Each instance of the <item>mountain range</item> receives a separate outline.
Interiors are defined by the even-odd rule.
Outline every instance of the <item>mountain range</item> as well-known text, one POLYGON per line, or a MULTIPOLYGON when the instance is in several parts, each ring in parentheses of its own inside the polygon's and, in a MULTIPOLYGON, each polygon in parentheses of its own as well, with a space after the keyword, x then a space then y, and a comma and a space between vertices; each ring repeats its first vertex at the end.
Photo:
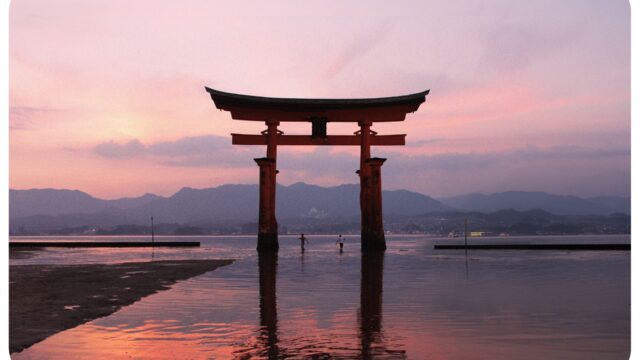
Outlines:
MULTIPOLYGON (((148 225, 152 215, 157 224, 163 223, 182 224, 194 226, 213 224, 236 224, 257 222, 258 186, 229 184, 211 188, 197 189, 186 187, 169 197, 148 194, 138 197, 103 200, 77 190, 44 189, 10 190, 9 196, 10 230, 25 227, 32 229, 49 229, 86 226, 109 227, 123 224, 148 225)), ((612 213, 630 214, 630 197, 603 197, 585 198, 547 194, 548 193, 514 191, 487 195, 481 194, 472 194, 446 198, 437 200, 424 194, 405 190, 384 190, 383 195, 383 212, 386 217, 402 217, 459 211, 471 211, 485 213, 509 209, 521 211, 537 209, 560 215, 608 215, 612 213)), ((359 221, 359 184, 350 184, 328 187, 297 183, 289 186, 277 185, 277 216, 279 220, 292 219, 347 219, 359 221)))
POLYGON ((443 203, 450 207, 466 211, 476 211, 485 213, 508 209, 523 211, 539 209, 558 215, 607 215, 614 213, 630 214, 631 206, 630 197, 623 197, 605 196, 585 198, 570 196, 555 195, 542 192, 510 191, 486 195, 477 193, 438 199, 443 203))

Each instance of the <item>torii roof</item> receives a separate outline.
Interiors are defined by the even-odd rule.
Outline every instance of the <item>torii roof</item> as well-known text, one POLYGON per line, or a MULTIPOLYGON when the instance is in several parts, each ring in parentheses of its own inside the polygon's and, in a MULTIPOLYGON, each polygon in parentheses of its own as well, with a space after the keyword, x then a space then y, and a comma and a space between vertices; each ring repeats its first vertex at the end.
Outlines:
POLYGON ((269 120, 276 121, 311 121, 312 117, 324 117, 329 122, 355 122, 363 120, 375 122, 390 121, 403 121, 407 113, 415 112, 424 101, 430 90, 412 94, 392 97, 376 98, 342 99, 312 99, 264 97, 229 93, 205 87, 218 109, 230 112, 233 119, 242 120, 265 121, 269 120))

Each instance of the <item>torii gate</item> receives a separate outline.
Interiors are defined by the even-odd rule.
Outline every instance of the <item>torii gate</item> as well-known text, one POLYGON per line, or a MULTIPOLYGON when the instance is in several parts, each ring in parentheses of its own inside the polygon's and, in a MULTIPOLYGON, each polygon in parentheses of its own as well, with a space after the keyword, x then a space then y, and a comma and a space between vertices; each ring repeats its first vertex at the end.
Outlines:
POLYGON ((397 135, 379 135, 371 129, 373 122, 403 121, 407 113, 415 112, 424 101, 430 90, 408 95, 382 98, 352 99, 306 99, 262 97, 228 93, 205 87, 217 108, 231 113, 232 119, 240 120, 263 121, 267 127, 260 135, 232 134, 232 145, 267 145, 266 157, 254 159, 260 168, 259 221, 257 251, 272 251, 278 249, 278 228, 275 215, 277 160, 277 146, 310 145, 360 146, 360 167, 357 172, 360 178, 361 238, 361 251, 384 251, 386 247, 382 218, 381 167, 386 159, 371 157, 370 146, 375 145, 384 146, 405 145, 405 134, 397 135), (311 135, 286 135, 277 129, 281 122, 309 122, 313 125, 311 135), (353 135, 327 135, 326 128, 328 122, 356 122, 361 128, 353 135))

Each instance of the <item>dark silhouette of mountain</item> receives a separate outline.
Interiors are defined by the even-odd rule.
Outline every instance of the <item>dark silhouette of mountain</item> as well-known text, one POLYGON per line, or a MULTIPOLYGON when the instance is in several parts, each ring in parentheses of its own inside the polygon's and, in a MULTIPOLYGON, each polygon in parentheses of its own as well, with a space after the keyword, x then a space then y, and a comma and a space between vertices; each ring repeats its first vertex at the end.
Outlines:
POLYGON ((257 218, 258 198, 258 185, 223 185, 215 188, 196 189, 185 187, 170 197, 158 199, 138 207, 128 209, 131 218, 136 220, 139 214, 144 214, 142 222, 146 221, 151 214, 160 222, 168 222, 198 224, 205 223, 231 221, 252 221, 257 218))
POLYGON ((471 194, 439 199, 443 203, 451 207, 465 211, 475 211, 487 213, 507 209, 522 211, 537 209, 543 210, 553 214, 564 215, 608 215, 612 213, 630 213, 630 198, 606 197, 599 197, 586 199, 574 196, 566 196, 556 195, 540 192, 509 191, 487 195, 483 194, 471 194))
POLYGON ((507 223, 509 224, 527 221, 541 221, 546 222, 559 219, 561 217, 559 216, 543 210, 538 209, 522 211, 518 211, 511 209, 504 210, 500 210, 493 212, 483 214, 482 218, 486 219, 487 221, 507 223))
MULTIPOLYGON (((112 200, 98 199, 80 191, 58 190, 10 190, 10 211, 11 227, 48 228, 91 226, 114 226, 120 224, 148 224, 152 215, 157 223, 171 223, 197 225, 228 222, 235 223, 257 222, 258 196, 258 185, 223 185, 214 188, 196 189, 186 187, 169 197, 161 197, 149 194, 141 197, 112 200)), ((359 217, 359 186, 354 184, 326 187, 298 183, 288 186, 277 185, 277 215, 279 219, 296 218, 317 218, 359 217)), ((387 215, 415 215, 436 212, 449 211, 453 209, 428 196, 404 190, 383 191, 383 212, 387 215)))
MULTIPOLYGON (((332 217, 341 216, 359 216, 360 212, 359 203, 359 196, 360 186, 356 184, 346 184, 328 188, 302 183, 298 183, 288 186, 277 186, 277 209, 279 218, 287 218, 300 216, 317 217, 328 216, 332 217)), ((383 190, 383 214, 388 215, 411 215, 447 211, 452 209, 427 195, 403 190, 383 190)))
POLYGON ((469 232, 481 232, 488 236, 505 235, 566 235, 589 234, 629 234, 631 222, 629 215, 618 213, 607 215, 558 215, 539 209, 520 211, 509 209, 487 213, 479 212, 465 212, 457 211, 445 213, 435 213, 417 216, 409 216, 397 219, 390 219, 385 225, 385 230, 397 233, 425 233, 446 236, 450 234, 461 236, 467 223, 469 232))
POLYGON ((72 214, 93 213, 103 211, 110 208, 123 209, 136 207, 160 198, 152 194, 146 194, 140 197, 130 198, 124 198, 113 200, 104 200, 96 198, 88 194, 78 190, 52 189, 31 189, 29 190, 10 190, 9 199, 10 218, 14 218, 37 215, 55 215, 72 214))
MULTIPOLYGON (((148 226, 152 215, 157 224, 169 224, 223 228, 257 222, 258 208, 258 185, 223 185, 214 188, 196 189, 186 187, 169 197, 164 197, 148 194, 138 197, 104 200, 76 190, 35 189, 29 190, 10 190, 10 230, 20 232, 34 230, 91 227, 115 227, 122 225, 148 226)), ((538 192, 524 192, 514 191, 489 195, 472 194, 437 200, 425 195, 405 190, 383 191, 383 211, 386 222, 403 222, 407 217, 435 217, 438 225, 441 221, 439 215, 459 211, 482 213, 487 223, 496 224, 529 223, 540 224, 559 221, 557 216, 581 216, 586 223, 590 221, 588 216, 603 216, 615 213, 630 214, 630 197, 597 197, 585 199, 573 196, 561 196, 538 192)), ((328 187, 298 183, 288 186, 277 185, 277 216, 280 222, 289 226, 316 226, 318 230, 327 228, 336 229, 357 227, 359 223, 359 184, 350 184, 328 187)))
POLYGON ((97 199, 83 192, 76 190, 38 189, 33 189, 29 190, 10 190, 9 199, 10 218, 15 217, 21 217, 35 215, 54 215, 74 213, 83 213, 96 212, 104 209, 104 203, 99 199, 97 199))
POLYGON ((630 197, 601 196, 597 197, 586 198, 590 201, 607 207, 611 209, 615 212, 621 213, 629 215, 631 212, 631 201, 630 197))
POLYGON ((116 208, 123 209, 131 208, 143 205, 159 199, 164 198, 153 194, 147 193, 142 196, 138 197, 121 198, 113 200, 106 200, 108 207, 112 207, 116 208))
MULTIPOLYGON (((195 189, 186 187, 168 198, 149 194, 139 197, 110 200, 99 199, 79 191, 46 189, 38 190, 10 190, 10 234, 34 234, 150 234, 150 216, 154 216, 157 234, 209 234, 254 233, 257 226, 258 185, 224 185, 215 188, 195 189)), ((469 229, 494 234, 583 234, 630 233, 630 216, 622 213, 629 207, 629 198, 604 197, 585 199, 541 193, 513 192, 489 195, 476 194, 449 199, 450 207, 425 195, 405 190, 383 191, 383 201, 386 230, 399 233, 424 233, 446 235, 451 232, 460 232, 465 219, 469 220, 469 229)), ((298 183, 288 186, 277 185, 277 214, 283 233, 346 233, 357 234, 359 230, 359 186, 355 184, 326 187, 298 183)))

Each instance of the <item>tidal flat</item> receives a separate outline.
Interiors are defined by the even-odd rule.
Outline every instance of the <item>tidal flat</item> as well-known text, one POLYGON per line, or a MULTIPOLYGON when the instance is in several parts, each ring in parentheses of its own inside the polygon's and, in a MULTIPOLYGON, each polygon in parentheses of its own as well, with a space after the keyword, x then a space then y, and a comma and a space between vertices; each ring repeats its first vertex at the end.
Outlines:
POLYGON ((233 260, 163 260, 165 261, 135 262, 115 264, 48 265, 10 265, 10 352, 18 352, 58 332, 75 327, 86 322, 109 315, 121 308, 131 304, 148 295, 167 289, 176 282, 209 272, 221 266, 231 264, 233 260))

